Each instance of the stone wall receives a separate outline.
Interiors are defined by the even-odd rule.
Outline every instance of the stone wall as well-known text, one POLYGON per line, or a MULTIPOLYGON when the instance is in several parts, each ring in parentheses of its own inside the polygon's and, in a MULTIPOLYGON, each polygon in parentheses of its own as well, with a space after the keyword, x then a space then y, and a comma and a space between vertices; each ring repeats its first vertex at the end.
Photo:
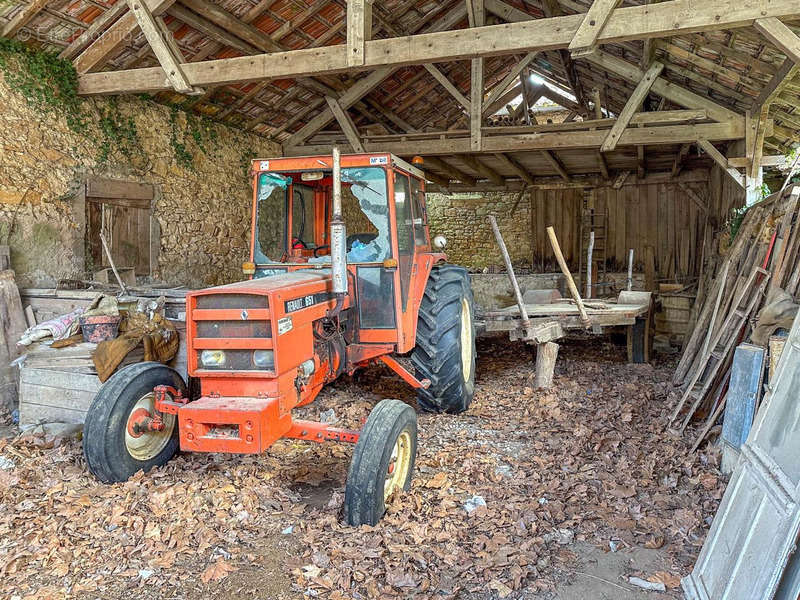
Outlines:
POLYGON ((158 268, 152 275, 166 282, 199 287, 241 279, 241 263, 249 254, 251 187, 246 173, 248 162, 254 155, 279 157, 281 148, 263 138, 220 125, 212 125, 200 141, 194 138, 186 114, 148 100, 130 97, 117 100, 91 99, 80 102, 86 124, 79 134, 69 126, 65 115, 35 108, 0 74, 0 244, 10 244, 12 264, 21 286, 52 286, 61 278, 84 278, 86 265, 75 248, 80 247, 85 234, 82 215, 75 214, 75 192, 89 176, 155 184, 157 192, 153 214, 161 230, 158 268), (113 109, 114 121, 134 125, 136 136, 118 147, 111 143, 101 125, 113 109), (182 144, 188 155, 175 148, 182 144))
POLYGON ((498 225, 514 265, 530 266, 532 254, 531 247, 531 211, 530 193, 494 193, 458 193, 450 195, 433 193, 427 195, 427 208, 429 217, 431 237, 442 233, 447 239, 446 252, 450 261, 475 270, 481 270, 491 265, 503 265, 503 260, 486 216, 492 214, 496 216, 498 225))

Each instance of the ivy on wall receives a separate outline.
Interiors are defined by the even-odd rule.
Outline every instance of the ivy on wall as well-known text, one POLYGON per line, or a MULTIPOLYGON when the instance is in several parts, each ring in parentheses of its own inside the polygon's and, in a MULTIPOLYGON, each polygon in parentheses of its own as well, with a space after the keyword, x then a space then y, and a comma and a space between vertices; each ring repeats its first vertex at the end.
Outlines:
MULTIPOLYGON (((71 62, 59 58, 56 54, 29 47, 18 41, 0 37, 0 68, 9 87, 24 97, 30 105, 41 112, 64 117, 69 128, 76 133, 86 135, 90 133, 90 123, 95 123, 100 132, 98 162, 102 164, 107 163, 114 152, 120 152, 126 159, 131 159, 142 149, 133 116, 123 114, 118 99, 114 97, 86 103, 78 95, 78 76, 71 62), (91 107, 96 108, 97 114, 90 114, 91 107)), ((186 169, 193 170, 197 152, 208 155, 218 149, 218 125, 209 119, 184 112, 181 119, 181 104, 171 105, 170 121, 171 125, 170 140, 176 162, 186 169)), ((141 94, 137 97, 143 101, 153 100, 149 95, 141 94)))

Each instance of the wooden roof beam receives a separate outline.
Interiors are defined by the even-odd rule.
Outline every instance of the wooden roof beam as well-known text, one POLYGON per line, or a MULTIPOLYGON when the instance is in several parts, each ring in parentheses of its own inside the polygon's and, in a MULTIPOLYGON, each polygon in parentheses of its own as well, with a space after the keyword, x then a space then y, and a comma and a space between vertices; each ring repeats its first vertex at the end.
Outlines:
POLYGON ((767 18, 755 20, 755 28, 760 32, 785 54, 789 58, 800 65, 800 38, 786 25, 776 18, 767 18))
POLYGON ((535 177, 524 167, 513 158, 503 153, 495 153, 494 156, 510 170, 527 183, 531 185, 535 185, 535 177))
POLYGON ((731 167, 726 157, 708 140, 700 139, 697 144, 741 187, 745 189, 745 179, 735 168, 731 167))
POLYGON ((671 176, 676 177, 680 174, 683 165, 683 161, 685 157, 689 152, 691 148, 692 144, 686 143, 681 146, 677 154, 671 170, 671 176))
POLYGON ((201 89, 197 91, 188 81, 181 67, 183 57, 174 41, 171 31, 164 26, 164 30, 161 29, 155 18, 142 0, 127 0, 131 12, 136 19, 151 49, 164 70, 175 91, 185 94, 193 94, 202 93, 201 89))
MULTIPOLYGON (((494 133, 488 127, 483 136, 483 152, 489 153, 543 150, 564 150, 572 148, 589 149, 599 149, 608 133, 606 129, 543 131, 540 126, 530 132, 494 133)), ((645 145, 651 146, 690 143, 702 139, 712 141, 724 141, 745 139, 744 124, 729 122, 725 123, 686 124, 654 127, 630 127, 621 136, 618 147, 645 145)), ((430 139, 421 140, 417 135, 380 136, 380 139, 367 139, 363 145, 368 152, 391 152, 400 156, 413 155, 432 156, 462 155, 471 153, 470 140, 467 131, 451 132, 433 132, 430 139)), ((326 149, 310 146, 298 146, 284 149, 291 155, 324 153, 326 149)))
POLYGON ((3 28, 0 32, 0 36, 11 38, 15 36, 20 29, 21 29, 46 7, 47 0, 33 0, 32 2, 20 10, 3 28))
POLYGON ((336 99, 327 95, 326 100, 330 109, 348 141, 355 151, 359 154, 364 153, 364 148, 355 125, 347 112, 336 99))
POLYGON ((503 176, 474 156, 465 154, 456 157, 470 168, 497 185, 505 185, 505 180, 503 176))
POLYGON ((567 182, 571 181, 570 175, 567 171, 563 164, 560 160, 555 154, 555 153, 549 150, 542 150, 541 154, 551 165, 562 178, 567 182))
MULTIPOLYGON (((558 17, 480 27, 468 30, 448 31, 369 41, 365 43, 365 70, 386 66, 392 67, 543 50, 565 49, 583 20, 583 15, 567 15, 558 17)), ((800 18, 800 4, 795 0, 773 0, 767 4, 743 5, 734 10, 720 11, 716 2, 687 3, 683 0, 671 0, 657 4, 614 9, 598 39, 598 45, 652 37, 673 36, 705 30, 716 30, 747 26, 760 17, 800 18)), ((331 46, 208 61, 187 65, 185 70, 191 84, 197 86, 217 85, 238 82, 328 74, 352 70, 347 64, 346 45, 331 46)), ((80 93, 85 94, 117 93, 164 90, 166 75, 160 67, 126 71, 86 74, 80 78, 80 93)), ((152 13, 157 14, 152 5, 161 5, 169 0, 147 0, 152 13)))
POLYGON ((430 156, 424 158, 424 165, 428 165, 442 172, 451 179, 469 185, 474 185, 477 181, 475 178, 452 165, 437 157, 430 156))
POLYGON ((601 147, 601 152, 608 152, 614 150, 622 133, 628 126, 634 114, 638 112, 644 100, 647 96, 664 68, 664 64, 659 62, 654 62, 648 69, 633 92, 601 147))
POLYGON ((126 2, 118 2, 97 17, 91 23, 81 35, 76 38, 65 48, 59 53, 59 58, 66 60, 71 60, 85 47, 96 39, 102 31, 103 31, 122 14, 128 10, 126 2))
POLYGON ((502 81, 496 84, 484 102, 484 115, 486 115, 487 109, 493 105, 517 78, 521 76, 522 71, 532 62, 538 53, 536 52, 530 52, 520 61, 515 65, 502 81))
POLYGON ((613 10, 618 6, 621 0, 594 0, 580 26, 573 37, 568 48, 573 58, 579 58, 592 53, 596 50, 597 44, 597 39, 604 27, 613 10))
MULTIPOLYGON (((384 79, 390 75, 393 70, 391 67, 383 67, 361 79, 338 98, 338 102, 342 109, 347 109, 381 83, 384 79)), ((312 119, 302 128, 296 133, 290 137, 286 144, 289 146, 295 146, 300 144, 333 120, 335 116, 329 107, 312 119)))
MULTIPOLYGON (((113 54, 117 52, 129 41, 130 37, 139 27, 139 23, 134 15, 129 11, 120 16, 100 37, 96 39, 73 61, 76 71, 80 74, 87 74, 94 69, 99 69, 106 64, 113 54)), ((144 0, 144 4, 153 16, 160 15, 173 4, 175 0, 144 0)), ((158 68, 163 78, 161 89, 169 89, 167 82, 167 75, 163 68, 158 68)))
POLYGON ((435 65, 427 63, 424 67, 467 111, 471 110, 471 103, 461 92, 435 65))
POLYGON ((605 180, 610 180, 610 175, 606 159, 603 153, 599 151, 596 151, 595 154, 597 158, 600 171, 602 175, 605 180))

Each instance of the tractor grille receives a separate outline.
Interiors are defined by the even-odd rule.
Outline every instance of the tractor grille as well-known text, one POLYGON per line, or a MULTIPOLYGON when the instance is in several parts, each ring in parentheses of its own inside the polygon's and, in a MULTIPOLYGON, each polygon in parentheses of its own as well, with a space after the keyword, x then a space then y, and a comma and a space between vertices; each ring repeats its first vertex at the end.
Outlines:
POLYGON ((193 362, 199 371, 273 372, 275 367, 273 349, 271 316, 268 307, 268 296, 255 294, 221 293, 199 295, 193 299, 193 305, 189 317, 194 324, 194 337, 190 343, 193 350, 193 362))
POLYGON ((196 309, 249 309, 268 308, 268 296, 248 294, 211 294, 209 295, 201 295, 196 297, 196 309))
POLYGON ((224 320, 220 321, 197 321, 197 337, 204 338, 267 338, 271 337, 271 333, 268 321, 243 321, 224 320))

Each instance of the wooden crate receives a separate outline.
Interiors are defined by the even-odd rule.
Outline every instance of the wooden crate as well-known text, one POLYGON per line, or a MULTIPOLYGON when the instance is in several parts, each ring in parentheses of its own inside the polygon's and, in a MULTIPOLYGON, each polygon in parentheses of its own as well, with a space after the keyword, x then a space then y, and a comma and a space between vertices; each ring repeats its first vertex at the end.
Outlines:
POLYGON ((39 368, 23 367, 20 372, 20 391, 19 395, 20 425, 26 425, 47 422, 58 422, 82 424, 91 403, 102 384, 96 374, 82 373, 69 370, 61 370, 50 368, 39 368))

